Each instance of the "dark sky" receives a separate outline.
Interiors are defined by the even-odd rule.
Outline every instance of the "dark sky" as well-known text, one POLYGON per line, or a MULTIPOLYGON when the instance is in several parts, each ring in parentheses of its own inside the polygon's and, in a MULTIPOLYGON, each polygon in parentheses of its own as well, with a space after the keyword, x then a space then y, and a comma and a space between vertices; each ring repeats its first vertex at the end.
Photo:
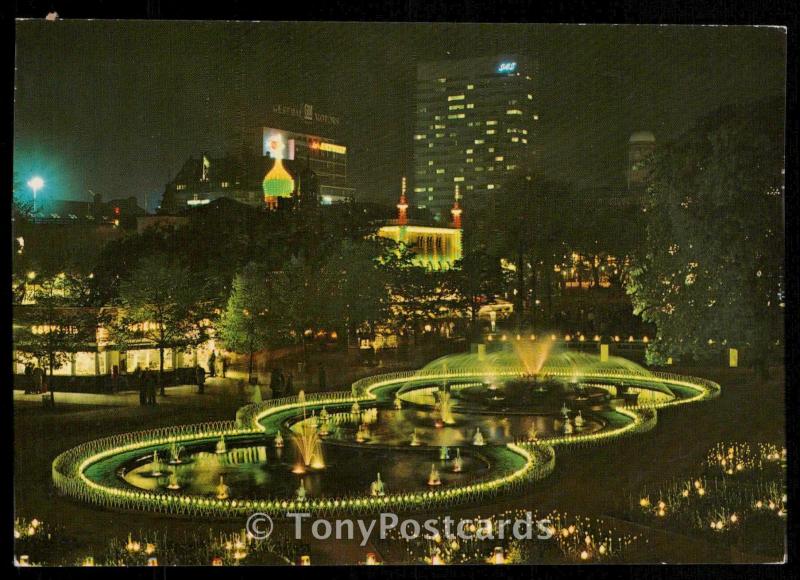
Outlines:
POLYGON ((273 104, 312 103, 317 111, 341 116, 345 121, 339 136, 348 144, 351 179, 363 198, 387 201, 395 197, 401 173, 410 171, 410 128, 415 67, 417 61, 519 52, 530 54, 539 61, 540 149, 548 175, 583 186, 618 184, 623 176, 627 137, 635 130, 651 130, 661 142, 687 129, 696 117, 719 106, 783 94, 785 83, 785 34, 778 28, 433 24, 44 21, 19 21, 17 28, 15 136, 15 171, 22 183, 35 171, 48 181, 41 195, 86 200, 89 189, 107 198, 150 195, 151 202, 186 159, 203 151, 219 154, 236 146, 239 126, 260 127, 273 104))

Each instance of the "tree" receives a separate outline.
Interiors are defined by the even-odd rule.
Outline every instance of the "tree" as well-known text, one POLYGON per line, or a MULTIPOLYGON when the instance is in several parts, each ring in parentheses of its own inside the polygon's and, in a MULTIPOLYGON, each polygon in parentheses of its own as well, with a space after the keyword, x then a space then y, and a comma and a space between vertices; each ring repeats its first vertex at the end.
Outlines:
POLYGON ((359 329, 371 333, 378 322, 382 321, 388 314, 389 291, 388 276, 379 264, 382 248, 382 244, 374 240, 353 241, 346 239, 341 241, 324 262, 318 276, 322 293, 322 323, 343 331, 346 336, 346 345, 359 329))
POLYGON ((550 285, 553 266, 563 249, 563 241, 570 236, 567 228, 583 226, 574 220, 564 219, 564 199, 568 189, 565 185, 551 181, 541 176, 530 175, 531 171, 522 171, 514 174, 493 197, 488 214, 488 219, 491 227, 485 229, 491 238, 482 240, 490 252, 507 259, 513 269, 515 278, 514 307, 518 329, 528 322, 535 328, 534 309, 529 310, 531 304, 535 304, 542 283, 550 285))
POLYGON ((202 344, 207 338, 211 304, 202 282, 191 278, 187 269, 176 262, 162 256, 143 259, 129 277, 120 283, 118 304, 120 308, 120 315, 112 326, 112 332, 117 343, 123 346, 145 342, 153 345, 159 352, 159 381, 161 393, 164 396, 164 356, 166 348, 182 349, 202 344))
POLYGON ((271 346, 286 334, 286 321, 275 299, 270 276, 264 267, 251 263, 240 273, 235 276, 230 297, 217 327, 221 338, 227 349, 237 353, 249 354, 248 371, 248 380, 252 379, 254 353, 271 346))
POLYGON ((46 366, 51 379, 55 370, 70 362, 72 355, 94 341, 97 324, 96 313, 92 310, 84 308, 86 293, 85 287, 80 279, 61 273, 55 276, 38 280, 30 285, 27 298, 31 300, 33 304, 15 309, 14 346, 17 351, 22 353, 24 358, 33 359, 46 366))
POLYGON ((477 336, 480 331, 478 323, 478 314, 481 307, 492 300, 501 292, 503 285, 503 275, 499 258, 490 255, 482 245, 471 248, 469 253, 460 260, 456 262, 455 267, 446 274, 446 285, 453 290, 453 294, 457 297, 457 308, 465 313, 470 321, 470 336, 477 336))
POLYGON ((707 358, 727 347, 750 347, 754 362, 765 371, 769 345, 780 337, 784 226, 782 221, 784 156, 782 104, 776 101, 735 108, 724 108, 701 120, 695 127, 653 157, 653 180, 646 203, 647 237, 635 255, 635 263, 626 287, 633 300, 634 312, 657 326, 657 338, 647 348, 650 362, 662 362, 668 357, 707 358))

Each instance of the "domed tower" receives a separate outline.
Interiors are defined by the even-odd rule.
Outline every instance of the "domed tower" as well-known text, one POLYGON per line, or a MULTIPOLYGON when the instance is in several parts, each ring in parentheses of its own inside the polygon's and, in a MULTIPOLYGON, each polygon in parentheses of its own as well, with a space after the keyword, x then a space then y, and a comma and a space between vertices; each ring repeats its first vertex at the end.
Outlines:
POLYGON ((632 134, 629 140, 628 163, 627 174, 628 188, 630 191, 641 190, 645 188, 649 180, 650 172, 645 163, 648 157, 654 152, 656 145, 656 140, 654 134, 648 131, 640 131, 632 134))
POLYGON ((268 145, 271 157, 275 160, 273 167, 267 172, 262 183, 264 195, 264 201, 270 209, 277 209, 278 197, 291 197, 295 189, 295 183, 294 179, 288 171, 283 167, 283 158, 286 145, 281 136, 277 133, 270 140, 268 145))

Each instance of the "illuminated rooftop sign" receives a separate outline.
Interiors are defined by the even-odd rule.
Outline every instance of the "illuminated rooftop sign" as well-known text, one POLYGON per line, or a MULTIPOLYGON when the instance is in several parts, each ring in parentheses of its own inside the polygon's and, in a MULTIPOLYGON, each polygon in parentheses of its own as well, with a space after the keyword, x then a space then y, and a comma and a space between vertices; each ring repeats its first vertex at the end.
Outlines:
POLYGON ((505 61, 507 62, 502 62, 498 65, 497 72, 500 73, 512 73, 516 71, 517 63, 513 61, 505 61))

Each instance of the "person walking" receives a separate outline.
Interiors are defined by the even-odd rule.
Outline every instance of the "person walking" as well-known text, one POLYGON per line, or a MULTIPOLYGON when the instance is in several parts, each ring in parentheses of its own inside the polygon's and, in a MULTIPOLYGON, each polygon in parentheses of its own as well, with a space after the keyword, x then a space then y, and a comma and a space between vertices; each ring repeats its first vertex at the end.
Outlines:
POLYGON ((32 371, 33 383, 33 387, 34 393, 39 394, 43 391, 44 376, 44 372, 42 368, 37 365, 32 371))
POLYGON ((215 377, 216 373, 216 354, 213 349, 208 361, 208 369, 210 377, 215 377))
POLYGON ((24 369, 24 386, 23 384, 25 394, 29 394, 32 392, 33 382, 33 365, 30 363, 26 363, 24 369))
POLYGON ((145 382, 145 378, 142 373, 138 366, 133 375, 138 386, 139 392, 139 396, 140 406, 145 406, 147 403, 147 394, 145 382))
POLYGON ((147 379, 146 383, 147 387, 147 405, 156 405, 156 374, 152 371, 147 371, 147 379))
POLYGON ((198 364, 195 371, 196 373, 196 383, 198 387, 198 394, 204 394, 205 382, 205 377, 206 373, 202 366, 198 364))
POLYGON ((111 382, 111 389, 112 393, 116 394, 119 389, 119 369, 118 365, 112 365, 111 382))

